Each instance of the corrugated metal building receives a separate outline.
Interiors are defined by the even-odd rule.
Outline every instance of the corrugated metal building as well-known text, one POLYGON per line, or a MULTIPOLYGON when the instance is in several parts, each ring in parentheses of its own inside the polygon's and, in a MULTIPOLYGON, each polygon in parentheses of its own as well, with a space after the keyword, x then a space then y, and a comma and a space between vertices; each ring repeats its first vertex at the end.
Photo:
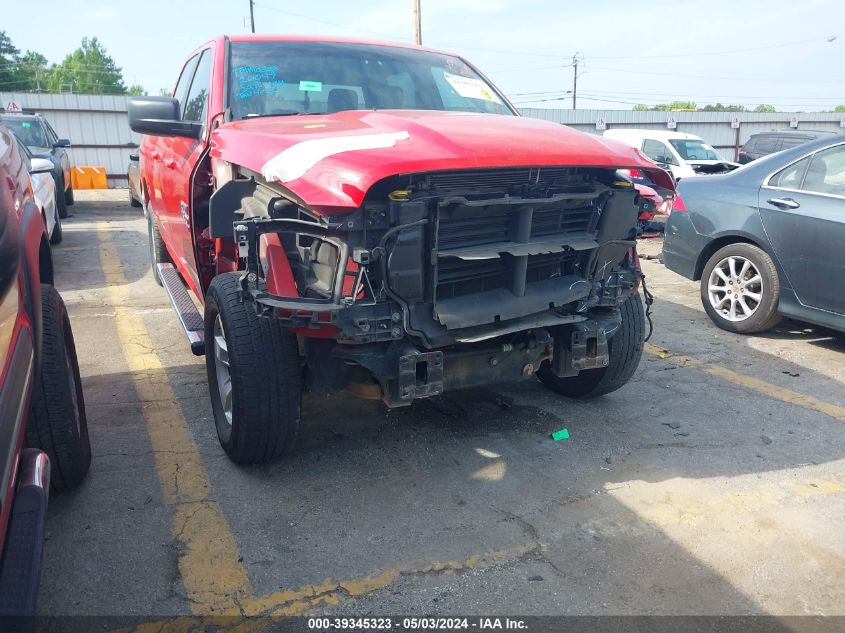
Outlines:
POLYGON ((69 153, 73 165, 105 166, 109 179, 109 186, 126 187, 126 170, 130 154, 140 141, 141 136, 131 131, 128 124, 127 104, 130 97, 102 95, 14 93, 0 92, 0 106, 4 107, 12 100, 25 109, 31 109, 44 114, 60 137, 70 139, 72 143, 69 153))
POLYGON ((676 131, 689 133, 699 136, 721 151, 726 158, 735 158, 735 150, 753 134, 768 131, 790 129, 828 131, 838 133, 845 133, 842 123, 845 119, 845 113, 776 113, 688 112, 662 112, 619 110, 590 110, 540 109, 524 108, 520 112, 525 116, 558 122, 592 134, 602 134, 596 127, 598 119, 603 119, 607 128, 638 128, 666 130, 670 115, 677 124, 676 131), (731 128, 731 121, 736 117, 739 121, 740 128, 731 128), (797 121, 797 128, 790 128, 794 117, 797 121))
MULTIPOLYGON (((106 166, 110 186, 125 186, 128 156, 140 141, 141 136, 129 130, 127 110, 128 96, 13 93, 0 92, 0 106, 14 100, 23 108, 45 113, 58 134, 71 140, 70 155, 74 165, 106 166)), ((666 129, 670 115, 676 122, 678 131, 687 132, 700 136, 729 158, 735 158, 735 150, 754 133, 773 130, 788 129, 793 118, 797 119, 799 129, 832 131, 845 133, 845 115, 838 113, 776 113, 770 114, 714 112, 645 112, 626 110, 586 110, 525 108, 520 111, 525 116, 558 122, 589 133, 602 134, 596 127, 597 119, 603 119, 608 129, 622 127, 635 128, 666 129), (741 125, 738 129, 731 128, 731 120, 737 116, 741 125)))

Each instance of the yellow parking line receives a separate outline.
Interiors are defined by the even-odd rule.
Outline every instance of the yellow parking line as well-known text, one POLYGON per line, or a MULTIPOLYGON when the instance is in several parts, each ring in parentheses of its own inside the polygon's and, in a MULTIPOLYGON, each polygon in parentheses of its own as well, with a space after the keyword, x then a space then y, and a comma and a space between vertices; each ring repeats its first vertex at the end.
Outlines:
POLYGON ((124 356, 140 400, 155 458, 156 468, 165 502, 174 507, 172 532, 179 546, 178 566, 193 612, 197 614, 240 614, 239 599, 252 592, 245 569, 239 562, 240 557, 237 545, 219 505, 209 498, 210 482, 164 369, 141 317, 127 305, 129 297, 128 282, 124 273, 107 223, 98 221, 96 228, 100 246, 100 263, 105 276, 108 300, 115 313, 114 320, 124 356))
POLYGON ((540 550, 541 546, 537 544, 527 544, 510 549, 495 551, 482 555, 474 555, 462 561, 458 560, 439 563, 394 567, 372 575, 360 578, 340 581, 327 581, 318 584, 280 591, 263 598, 247 598, 242 603, 244 614, 248 616, 260 615, 285 616, 301 615, 311 612, 315 607, 335 604, 347 598, 356 598, 370 594, 390 586, 402 577, 430 574, 440 574, 453 575, 496 564, 514 561, 540 550))
POLYGON ((784 388, 777 386, 760 379, 738 373, 721 366, 704 362, 700 360, 679 354, 673 353, 663 348, 650 344, 646 344, 645 349, 647 353, 661 358, 670 359, 675 363, 685 366, 697 366, 707 373, 777 400, 822 413, 845 423, 845 407, 840 406, 784 388))

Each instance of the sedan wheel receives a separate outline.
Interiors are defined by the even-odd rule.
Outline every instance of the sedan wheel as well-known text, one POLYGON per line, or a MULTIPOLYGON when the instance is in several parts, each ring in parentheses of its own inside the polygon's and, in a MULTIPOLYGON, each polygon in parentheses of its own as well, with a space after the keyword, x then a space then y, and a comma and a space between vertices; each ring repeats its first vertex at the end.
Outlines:
POLYGON ((762 296, 762 278, 759 272, 749 259, 739 256, 729 256, 718 262, 711 272, 708 282, 708 295, 711 305, 726 319, 733 322, 744 321, 753 315, 759 307, 762 296))
POLYGON ((704 308, 716 325, 725 330, 740 333, 759 332, 773 327, 779 319, 778 308, 780 289, 777 271, 773 262, 767 253, 755 245, 746 243, 728 244, 714 253, 705 265, 701 279, 701 297, 704 308))

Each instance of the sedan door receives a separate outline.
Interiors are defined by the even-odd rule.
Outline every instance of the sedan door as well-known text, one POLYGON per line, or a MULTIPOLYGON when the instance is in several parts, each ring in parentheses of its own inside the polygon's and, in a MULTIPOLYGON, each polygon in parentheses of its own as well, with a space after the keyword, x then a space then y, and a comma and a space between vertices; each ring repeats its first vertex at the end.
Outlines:
POLYGON ((763 226, 775 252, 801 304, 831 312, 845 314, 845 257, 841 256, 845 240, 845 144, 839 144, 816 152, 788 166, 770 177, 760 189, 759 206, 763 226))

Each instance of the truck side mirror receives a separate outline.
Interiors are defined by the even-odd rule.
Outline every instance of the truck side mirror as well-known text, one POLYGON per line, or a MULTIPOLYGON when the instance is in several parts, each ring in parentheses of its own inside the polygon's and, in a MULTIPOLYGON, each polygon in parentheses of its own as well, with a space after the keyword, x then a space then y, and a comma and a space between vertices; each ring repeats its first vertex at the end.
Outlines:
POLYGON ((144 97, 135 97, 129 100, 128 110, 130 127, 134 132, 156 136, 167 136, 199 139, 202 132, 202 124, 198 122, 186 121, 181 120, 179 100, 171 97, 148 96, 144 97))
POLYGON ((57 148, 66 148, 71 147, 71 142, 69 139, 63 138, 64 139, 59 139, 54 143, 54 147, 57 148))

